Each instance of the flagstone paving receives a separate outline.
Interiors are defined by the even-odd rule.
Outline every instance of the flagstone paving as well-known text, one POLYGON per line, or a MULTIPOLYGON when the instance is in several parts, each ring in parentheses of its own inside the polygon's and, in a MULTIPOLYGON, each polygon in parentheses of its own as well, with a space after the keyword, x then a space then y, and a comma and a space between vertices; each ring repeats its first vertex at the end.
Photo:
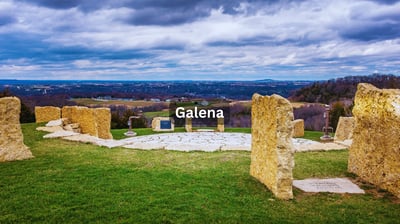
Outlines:
MULTIPOLYGON (((44 136, 44 138, 61 138, 72 141, 77 141, 89 143, 110 148, 118 147, 122 147, 134 149, 151 150, 151 149, 185 151, 204 151, 208 152, 219 151, 238 150, 251 151, 251 134, 242 133, 214 132, 201 132, 179 133, 170 133, 141 136, 131 137, 120 140, 107 140, 101 139, 85 134, 81 134, 65 131, 57 131, 44 136)), ((307 151, 336 150, 343 149, 348 147, 334 143, 322 143, 305 139, 295 138, 293 140, 294 151, 299 152, 307 151)))

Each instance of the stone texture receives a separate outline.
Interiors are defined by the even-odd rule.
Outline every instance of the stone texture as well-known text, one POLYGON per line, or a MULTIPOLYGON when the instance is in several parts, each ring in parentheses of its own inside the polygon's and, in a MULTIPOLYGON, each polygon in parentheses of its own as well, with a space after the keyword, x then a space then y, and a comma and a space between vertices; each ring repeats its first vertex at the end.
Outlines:
POLYGON ((111 129, 111 112, 109 108, 97 108, 95 109, 94 110, 95 120, 97 127, 97 129, 98 137, 102 139, 112 139, 113 137, 110 131, 111 129))
POLYGON ((371 85, 362 83, 358 87, 355 98, 355 105, 353 111, 355 122, 353 133, 353 142, 349 150, 348 171, 356 174, 364 180, 389 191, 400 198, 400 101, 400 89, 378 89, 371 85))
POLYGON ((61 126, 63 125, 63 121, 62 119, 58 119, 56 120, 52 120, 48 122, 45 126, 48 127, 61 126))
POLYGON ((69 122, 74 123, 79 123, 79 127, 81 131, 81 133, 105 139, 111 139, 112 137, 110 132, 111 118, 111 114, 109 108, 92 108, 73 106, 66 106, 62 108, 62 118, 67 118, 69 122))
POLYGON ((335 142, 338 141, 342 142, 343 141, 347 140, 352 139, 354 126, 354 118, 352 117, 340 117, 338 123, 335 134, 334 139, 335 142))
POLYGON ((293 183, 294 186, 306 192, 321 192, 340 193, 363 194, 365 193, 364 190, 360 189, 356 184, 352 183, 349 179, 345 178, 339 178, 319 179, 315 179, 311 178, 311 179, 298 180, 294 180, 293 183))
POLYGON ((292 171, 294 164, 293 154, 294 152, 291 138, 293 129, 293 110, 289 101, 278 95, 266 96, 262 96, 258 94, 254 94, 252 100, 252 130, 251 159, 250 174, 268 187, 274 194, 277 198, 284 199, 289 199, 293 198, 292 187, 292 171))
POLYGON ((298 138, 299 137, 303 137, 304 135, 304 120, 302 119, 297 119, 293 121, 293 132, 292 137, 298 138))
POLYGON ((19 99, 15 97, 5 97, 0 99, 0 162, 29 159, 34 157, 28 147, 24 144, 23 140, 23 136, 20 124, 20 114, 21 104, 19 99))
POLYGON ((219 132, 224 132, 224 118, 217 118, 217 127, 216 131, 219 132))
POLYGON ((185 131, 187 132, 191 132, 193 131, 192 124, 192 119, 190 118, 185 118, 185 131))
POLYGON ((36 123, 47 122, 54 120, 57 120, 61 118, 61 109, 57 107, 50 106, 38 107, 39 106, 35 107, 35 115, 36 123))
POLYGON ((174 131, 174 122, 173 118, 169 117, 154 117, 152 120, 152 130, 157 132, 170 131, 174 131), (161 129, 161 121, 170 121, 171 123, 171 128, 169 129, 161 129))

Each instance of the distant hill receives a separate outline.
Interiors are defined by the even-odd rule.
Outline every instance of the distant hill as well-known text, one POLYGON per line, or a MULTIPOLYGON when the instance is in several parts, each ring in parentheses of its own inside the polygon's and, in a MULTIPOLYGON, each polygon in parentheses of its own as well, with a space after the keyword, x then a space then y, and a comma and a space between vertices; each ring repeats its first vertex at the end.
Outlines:
POLYGON ((310 102, 315 102, 329 104, 329 103, 341 100, 351 100, 354 98, 358 83, 369 83, 379 88, 387 88, 396 89, 400 88, 400 77, 395 75, 387 74, 375 74, 367 76, 350 76, 342 78, 333 79, 326 81, 319 82, 315 82, 307 86, 303 87, 298 90, 294 91, 289 98, 289 99, 293 101, 310 102))

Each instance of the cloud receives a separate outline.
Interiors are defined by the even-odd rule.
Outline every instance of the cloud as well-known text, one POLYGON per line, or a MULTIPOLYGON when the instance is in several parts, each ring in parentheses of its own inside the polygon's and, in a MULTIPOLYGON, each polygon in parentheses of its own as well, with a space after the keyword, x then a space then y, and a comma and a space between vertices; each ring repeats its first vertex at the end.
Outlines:
POLYGON ((375 4, 371 4, 357 5, 351 9, 350 14, 349 21, 344 26, 338 25, 340 31, 340 35, 344 38, 353 39, 363 41, 379 40, 383 40, 394 39, 400 37, 400 2, 399 4, 388 6, 383 6, 379 7, 375 4))
POLYGON ((339 0, 334 2, 325 0, 290 1, 234 0, 173 0, 169 1, 149 0, 96 1, 92 0, 53 1, 37 0, 5 0, 0 3, 0 25, 0 49, 0 66, 8 69, 0 72, 0 78, 6 78, 11 74, 16 77, 46 78, 119 79, 215 79, 233 78, 237 79, 290 78, 302 79, 331 77, 352 74, 368 74, 376 70, 394 73, 399 71, 400 46, 399 19, 400 3, 381 1, 357 1, 339 0))
POLYGON ((0 26, 3 26, 17 22, 16 21, 16 19, 12 16, 4 15, 0 15, 0 26))

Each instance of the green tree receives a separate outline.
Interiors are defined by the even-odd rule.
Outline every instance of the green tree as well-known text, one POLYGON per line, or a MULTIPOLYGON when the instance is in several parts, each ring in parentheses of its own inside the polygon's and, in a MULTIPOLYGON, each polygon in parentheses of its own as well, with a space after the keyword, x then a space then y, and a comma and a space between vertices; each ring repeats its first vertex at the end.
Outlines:
POLYGON ((346 113, 345 106, 343 103, 343 102, 338 101, 334 103, 333 103, 331 107, 330 118, 330 124, 336 131, 337 126, 340 116, 346 116, 346 113))

